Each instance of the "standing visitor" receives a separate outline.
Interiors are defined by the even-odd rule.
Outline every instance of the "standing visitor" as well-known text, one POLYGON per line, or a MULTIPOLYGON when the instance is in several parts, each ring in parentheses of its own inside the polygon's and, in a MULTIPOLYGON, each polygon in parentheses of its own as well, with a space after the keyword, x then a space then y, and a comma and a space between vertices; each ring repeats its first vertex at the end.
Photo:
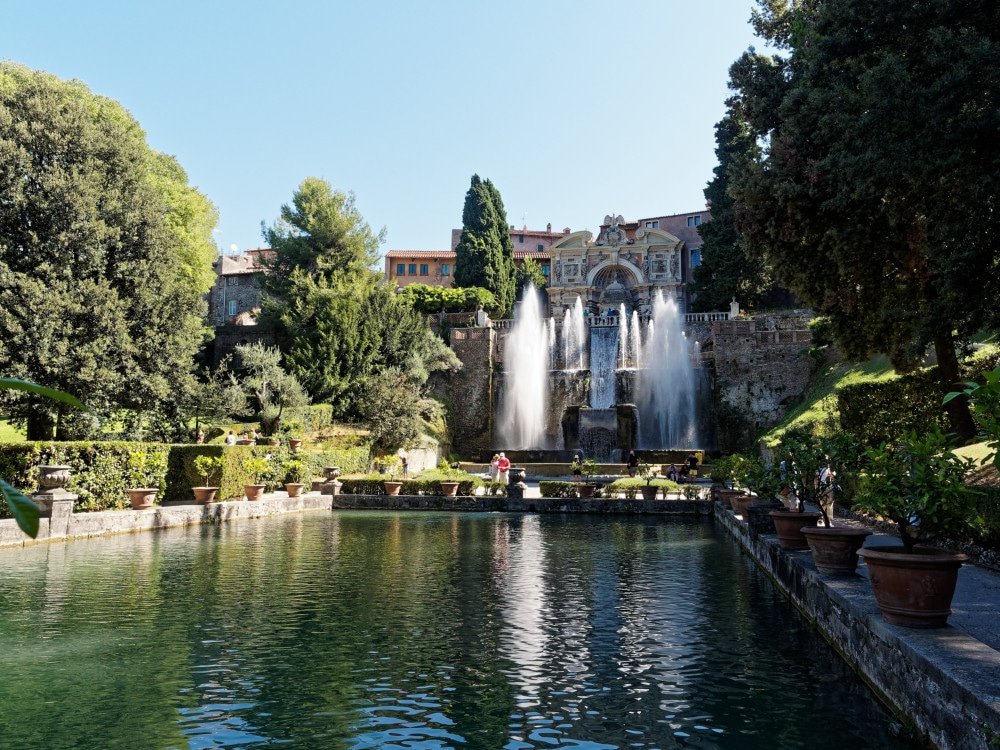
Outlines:
POLYGON ((639 464, 639 459, 635 451, 636 450, 630 450, 627 459, 627 466, 629 477, 635 477, 636 475, 639 464))
POLYGON ((494 453, 491 460, 490 465, 490 479, 493 483, 498 481, 498 470, 499 454, 494 453))
POLYGON ((236 436, 232 430, 230 430, 227 436, 225 441, 227 446, 234 446, 236 443, 236 436))
POLYGON ((576 481, 581 481, 582 477, 582 468, 583 460, 581 455, 578 454, 574 456, 571 466, 572 473, 576 481))
POLYGON ((408 479, 408 460, 405 454, 401 453, 400 456, 402 471, 402 479, 408 479))
POLYGON ((509 483, 509 471, 512 464, 502 451, 499 455, 497 464, 498 474, 498 481, 505 485, 509 483))

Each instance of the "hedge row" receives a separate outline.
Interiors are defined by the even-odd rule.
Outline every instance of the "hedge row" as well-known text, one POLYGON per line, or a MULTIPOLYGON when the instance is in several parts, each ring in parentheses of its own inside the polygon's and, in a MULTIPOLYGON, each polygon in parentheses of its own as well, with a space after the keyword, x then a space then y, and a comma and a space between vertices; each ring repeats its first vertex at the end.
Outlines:
MULTIPOLYGON (((441 481, 459 481, 458 494, 464 496, 473 495, 482 484, 481 480, 471 475, 465 474, 457 476, 444 475, 434 473, 411 479, 400 480, 393 479, 402 483, 400 494, 405 495, 441 495, 441 481)), ((379 495, 385 494, 384 482, 390 480, 389 475, 381 474, 368 474, 360 476, 341 478, 342 484, 341 493, 346 494, 379 495)))
POLYGON ((313 404, 308 406, 288 408, 284 411, 282 421, 284 426, 294 433, 300 430, 306 434, 312 435, 318 432, 323 428, 331 424, 333 420, 333 408, 331 404, 313 404))
POLYGON ((541 498, 575 498, 577 495, 577 489, 578 483, 574 482, 560 481, 553 480, 549 481, 540 481, 539 486, 541 498))

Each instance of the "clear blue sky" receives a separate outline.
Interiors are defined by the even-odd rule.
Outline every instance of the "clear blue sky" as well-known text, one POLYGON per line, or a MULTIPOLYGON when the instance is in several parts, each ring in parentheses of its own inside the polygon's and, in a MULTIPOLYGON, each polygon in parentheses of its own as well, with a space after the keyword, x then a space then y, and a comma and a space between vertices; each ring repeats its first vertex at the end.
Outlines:
POLYGON ((753 0, 526 1, 330 2, 50 2, 7 3, 0 26, 0 56, 68 78, 81 78, 95 91, 121 101, 145 127, 152 147, 176 155, 193 181, 220 209, 217 240, 221 248, 259 246, 261 220, 271 222, 303 177, 314 174, 356 194, 359 208, 373 226, 388 228, 386 250, 447 248, 450 228, 460 226, 463 199, 472 172, 491 178, 501 191, 511 224, 593 229, 609 211, 631 218, 699 209, 704 205, 702 191, 714 165, 713 125, 723 113, 728 65, 754 41, 748 21, 753 0))

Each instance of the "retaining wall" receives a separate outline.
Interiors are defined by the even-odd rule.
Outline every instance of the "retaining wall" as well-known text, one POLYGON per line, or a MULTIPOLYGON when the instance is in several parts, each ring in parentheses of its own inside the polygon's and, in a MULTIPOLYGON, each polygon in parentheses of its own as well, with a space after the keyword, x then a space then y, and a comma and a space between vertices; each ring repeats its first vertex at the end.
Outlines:
POLYGON ((935 630, 913 630, 887 624, 879 614, 868 579, 861 576, 845 578, 823 576, 814 567, 810 553, 782 551, 774 535, 750 536, 746 526, 720 504, 715 505, 715 517, 808 619, 814 622, 831 644, 885 702, 935 746, 948 750, 978 750, 1000 747, 1000 653, 952 626, 935 630))
POLYGON ((338 495, 332 499, 334 509, 434 510, 478 512, 594 513, 625 514, 699 515, 708 517, 712 512, 712 503, 706 500, 660 500, 646 501, 640 498, 633 500, 612 499, 540 498, 511 499, 503 496, 473 496, 450 498, 435 496, 338 495))

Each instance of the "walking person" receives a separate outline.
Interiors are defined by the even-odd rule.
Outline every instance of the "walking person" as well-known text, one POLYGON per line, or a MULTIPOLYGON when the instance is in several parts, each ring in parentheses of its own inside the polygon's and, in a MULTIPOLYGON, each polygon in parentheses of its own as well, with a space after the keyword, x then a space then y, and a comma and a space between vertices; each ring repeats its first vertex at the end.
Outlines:
POLYGON ((636 450, 630 450, 626 462, 628 473, 630 477, 635 477, 639 466, 639 459, 635 451, 636 450))
POLYGON ((506 457, 504 452, 500 452, 498 458, 497 466, 498 472, 498 481, 505 485, 509 483, 509 471, 511 467, 511 461, 506 457))

